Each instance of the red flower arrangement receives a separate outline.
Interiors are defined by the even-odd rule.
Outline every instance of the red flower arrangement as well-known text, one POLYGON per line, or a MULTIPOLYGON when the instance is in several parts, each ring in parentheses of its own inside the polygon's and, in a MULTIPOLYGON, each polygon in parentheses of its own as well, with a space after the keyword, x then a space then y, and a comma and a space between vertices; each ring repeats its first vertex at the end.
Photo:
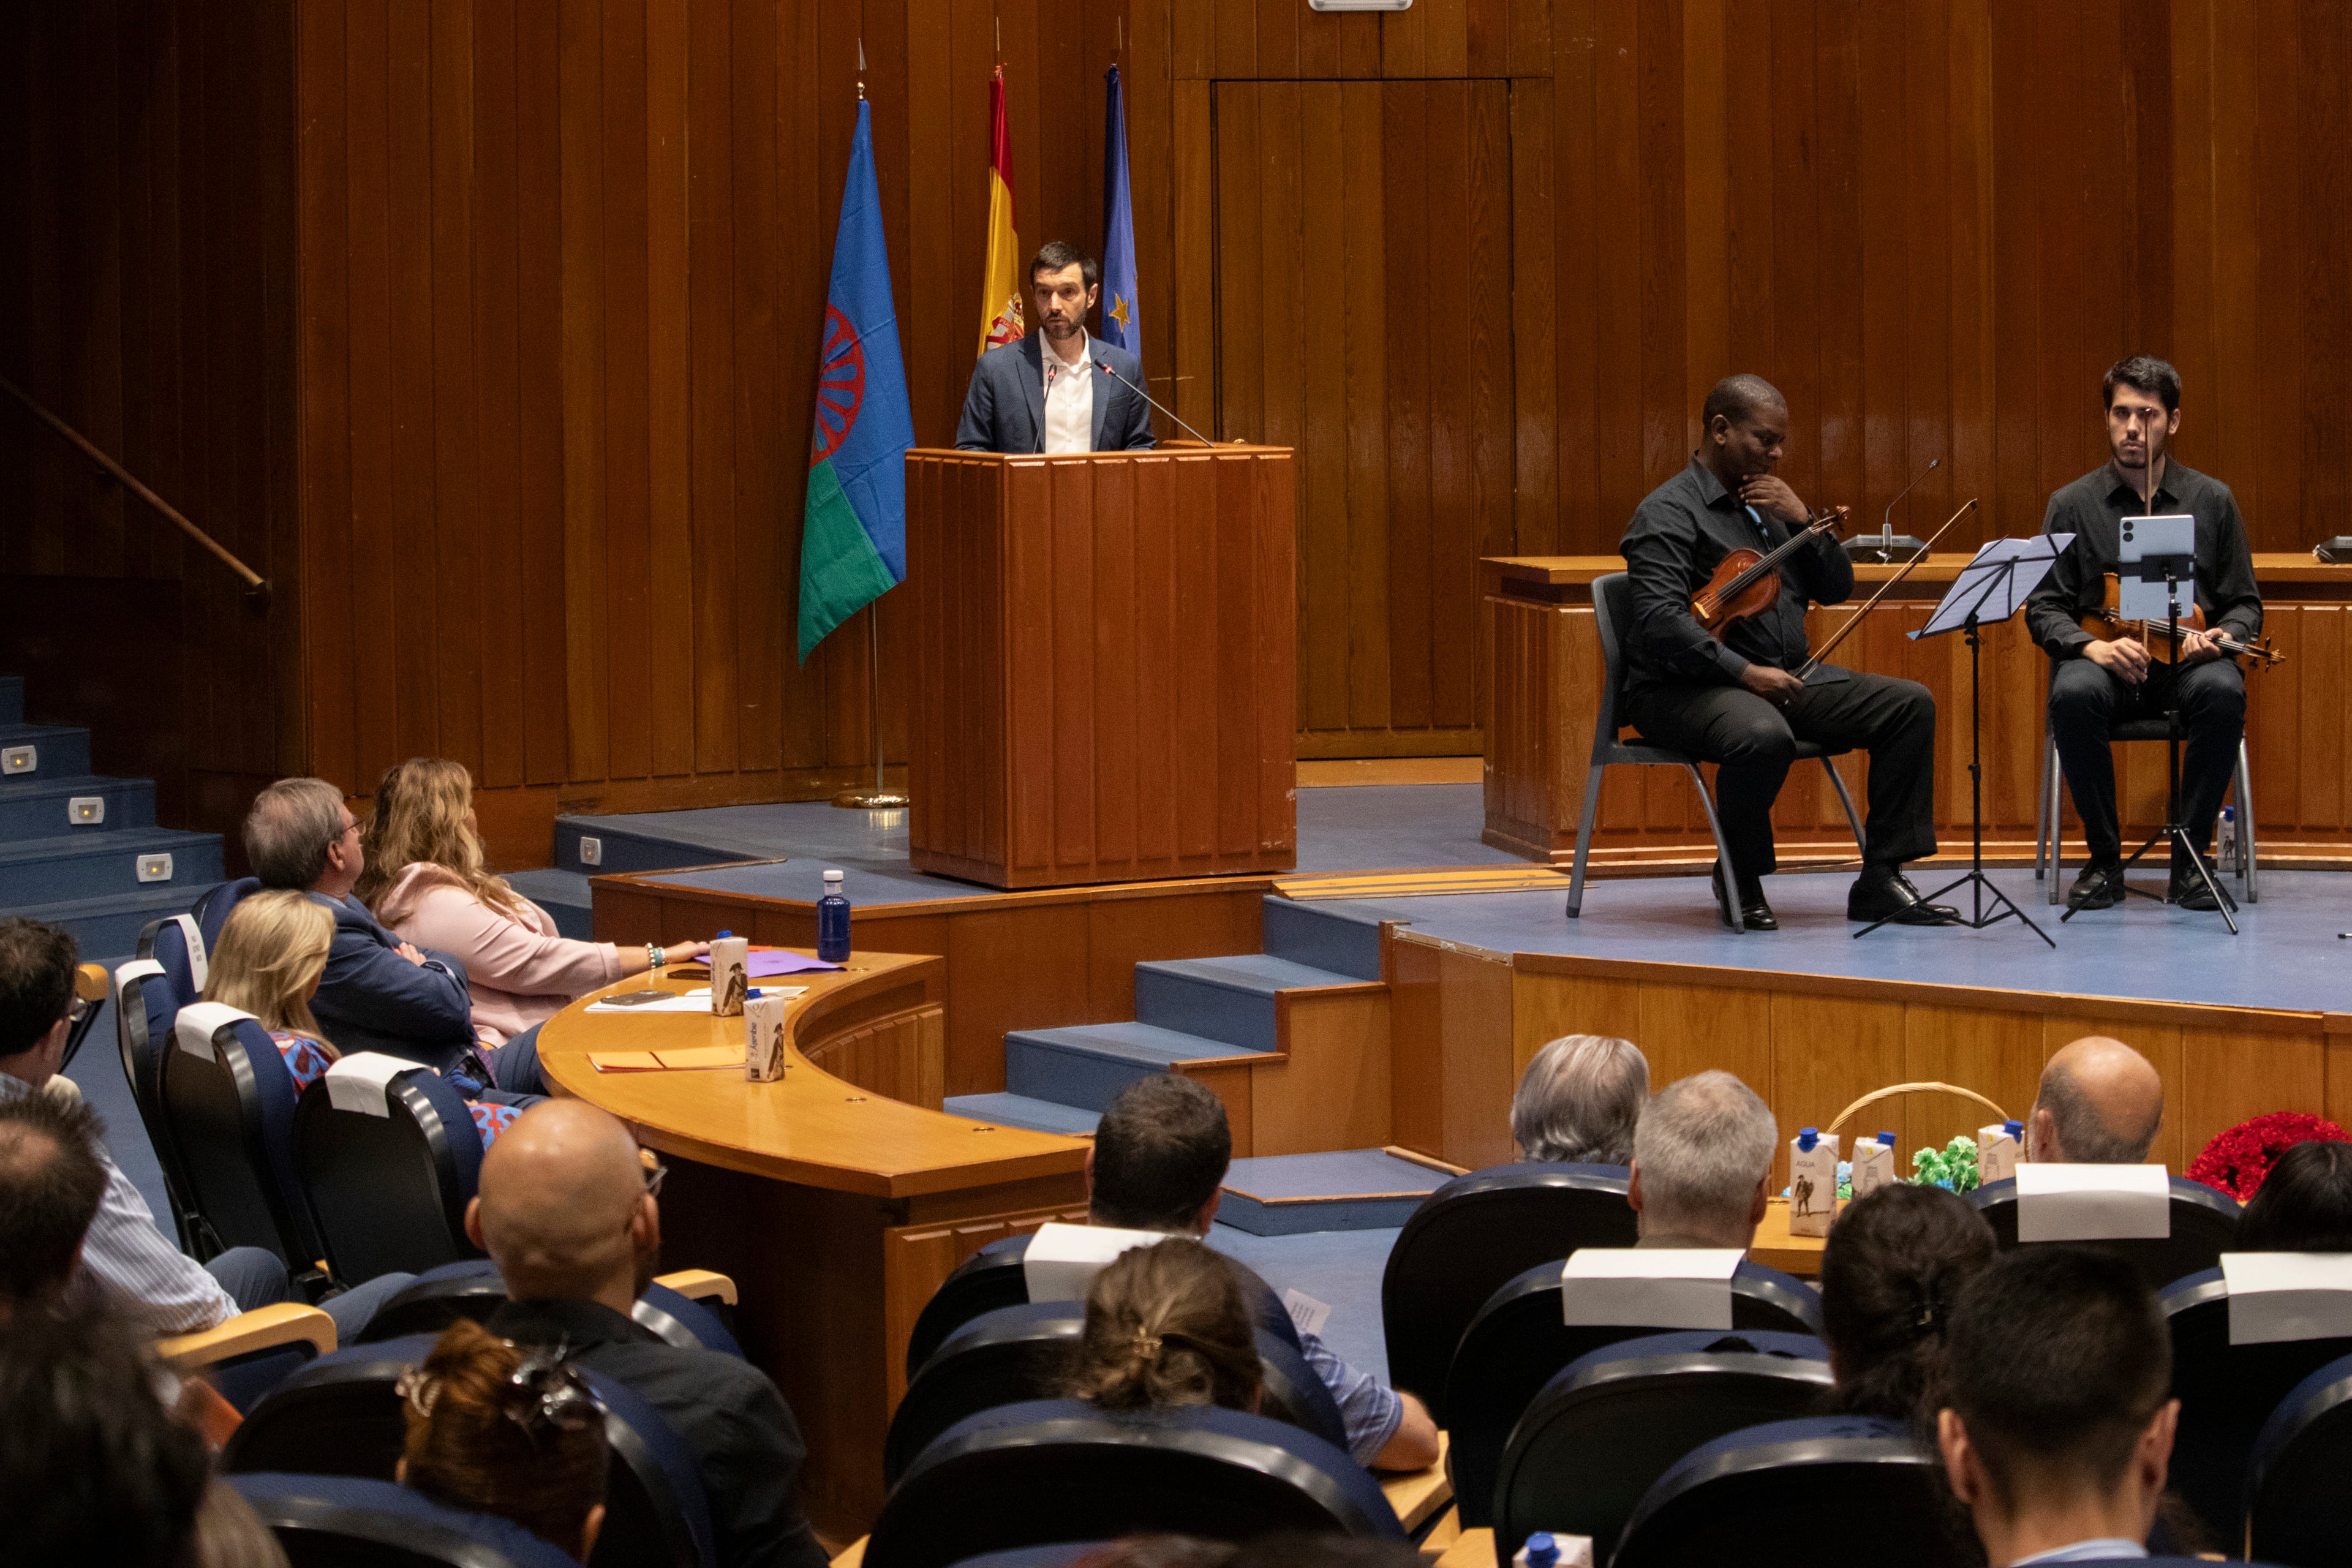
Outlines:
POLYGON ((2215 1135, 2188 1169, 2187 1177, 2231 1194, 2242 1203, 2252 1199, 2278 1159, 2294 1145, 2311 1141, 2352 1142, 2339 1124, 2307 1113, 2282 1111, 2253 1118, 2215 1135))

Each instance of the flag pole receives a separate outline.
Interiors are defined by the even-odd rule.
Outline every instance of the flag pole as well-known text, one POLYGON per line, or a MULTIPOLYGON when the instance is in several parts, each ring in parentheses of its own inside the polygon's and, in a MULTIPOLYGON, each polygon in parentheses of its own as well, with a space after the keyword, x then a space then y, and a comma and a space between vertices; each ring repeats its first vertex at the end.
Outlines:
POLYGON ((845 789, 833 796, 833 805, 838 807, 870 810, 903 810, 911 805, 908 792, 889 790, 885 784, 885 755, 879 682, 878 601, 865 607, 868 619, 870 706, 875 753, 873 787, 869 790, 855 788, 845 789))

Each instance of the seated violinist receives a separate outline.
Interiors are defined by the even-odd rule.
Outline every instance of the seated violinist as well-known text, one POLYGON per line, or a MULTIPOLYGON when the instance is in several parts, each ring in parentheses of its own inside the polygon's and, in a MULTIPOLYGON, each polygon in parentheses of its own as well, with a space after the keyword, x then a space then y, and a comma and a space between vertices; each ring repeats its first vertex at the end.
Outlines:
POLYGON ((1926 902, 1901 867, 1936 850, 1931 796, 1936 710, 1931 693, 1918 683, 1823 664, 1811 668, 1804 622, 1809 604, 1840 604, 1852 595, 1854 574, 1829 520, 1817 518, 1773 470, 1782 457, 1789 416, 1784 397, 1761 377, 1740 374, 1719 382, 1703 404, 1701 445, 1687 466, 1641 502, 1621 542, 1630 578, 1633 624, 1625 630, 1624 717, 1650 742, 1719 763, 1716 800, 1732 866, 1715 868, 1715 888, 1727 926, 1735 895, 1748 930, 1777 930, 1760 879, 1776 868, 1769 813, 1801 740, 1870 753, 1864 865, 1847 899, 1850 920, 1934 925, 1956 921, 1957 910, 1926 902), (1693 606, 1728 553, 1744 548, 1772 557, 1780 583, 1755 615, 1704 624, 1693 606))
MULTIPOLYGON (((2163 716, 2177 696, 2185 742, 2180 782, 2183 825, 2191 842, 2207 853, 2242 738, 2246 702, 2243 672, 2214 637, 2249 643, 2261 633, 2263 609, 2244 528, 2229 487, 2169 458, 2168 447, 2180 423, 2179 374, 2163 360, 2140 355, 2116 363, 2103 380, 2111 461, 2051 495, 2043 531, 2074 537, 2025 606, 2028 629, 2054 662, 2048 700, 2048 726, 2086 837, 2090 858, 2069 892, 2072 910, 2109 909, 2124 898, 2123 857, 2109 728, 2114 721, 2163 716), (2107 602, 2109 576, 2118 570, 2120 519, 2151 513, 2195 518, 2194 598, 2207 630, 2184 630, 2177 659, 2152 658, 2148 642, 2112 626, 2101 637, 2079 623, 2107 602)), ((2168 899, 2184 909, 2212 910, 2217 902, 2201 878, 2174 851, 2168 899)))

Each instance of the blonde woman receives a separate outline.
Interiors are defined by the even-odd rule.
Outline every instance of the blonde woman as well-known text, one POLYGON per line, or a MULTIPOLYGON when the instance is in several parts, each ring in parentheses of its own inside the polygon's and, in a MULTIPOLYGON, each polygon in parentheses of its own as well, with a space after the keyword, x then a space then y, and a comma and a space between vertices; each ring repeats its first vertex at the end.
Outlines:
POLYGON ((236 903, 211 949, 205 998, 248 1012, 268 1031, 294 1080, 297 1093, 322 1075, 339 1054, 324 1037, 309 1005, 324 972, 336 922, 330 909, 292 889, 254 892, 236 903))
MULTIPOLYGON (((472 779, 461 763, 419 757, 388 769, 379 784, 363 840, 364 869, 355 891, 384 925, 411 944, 449 954, 463 964, 469 983, 473 1025, 485 1044, 512 1052, 528 1044, 534 1056, 536 1027, 585 992, 667 963, 700 961, 707 943, 625 946, 563 938, 548 912, 487 871, 471 800, 472 779)), ((509 1082, 509 1068, 500 1065, 499 1082, 509 1082)))

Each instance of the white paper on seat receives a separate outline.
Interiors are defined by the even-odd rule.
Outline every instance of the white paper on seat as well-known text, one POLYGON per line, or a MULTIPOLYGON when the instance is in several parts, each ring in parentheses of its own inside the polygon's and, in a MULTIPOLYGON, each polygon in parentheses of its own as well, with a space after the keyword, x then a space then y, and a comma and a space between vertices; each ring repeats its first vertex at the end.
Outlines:
POLYGON ((182 1051, 207 1061, 214 1060, 213 1037, 221 1026, 235 1020, 255 1018, 250 1013, 217 1002, 197 1002, 181 1009, 176 1016, 174 1029, 176 1043, 182 1051))
POLYGON ((173 918, 182 929, 194 987, 200 995, 208 982, 208 952, 199 924, 192 914, 184 913, 173 918))
POLYGON ((1584 1247, 1570 1255, 1562 1267, 1562 1320, 1568 1326, 1641 1326, 1659 1329, 1729 1330, 1733 1325, 1729 1282, 1744 1255, 1738 1248, 1628 1248, 1584 1247))
POLYGON ((2018 1237, 2021 1243, 2087 1240, 2166 1238, 2170 1234, 2170 1194, 2168 1172, 2161 1164, 2103 1164, 2027 1162, 2017 1165, 2018 1237))
POLYGON ((1024 1254, 1024 1265, 1030 1302, 1084 1300, 1095 1275, 1124 1251, 1170 1239, 1159 1232, 1048 1222, 1037 1230, 1024 1254))
POLYGON ((2228 1287, 2230 1344, 2236 1345, 2352 1336, 2352 1254, 2222 1253, 2220 1262, 2228 1287))
POLYGON ((419 1063, 383 1053, 362 1052, 342 1057, 331 1065, 325 1076, 331 1105, 337 1110, 388 1119, 388 1085, 400 1074, 419 1068, 419 1063))

